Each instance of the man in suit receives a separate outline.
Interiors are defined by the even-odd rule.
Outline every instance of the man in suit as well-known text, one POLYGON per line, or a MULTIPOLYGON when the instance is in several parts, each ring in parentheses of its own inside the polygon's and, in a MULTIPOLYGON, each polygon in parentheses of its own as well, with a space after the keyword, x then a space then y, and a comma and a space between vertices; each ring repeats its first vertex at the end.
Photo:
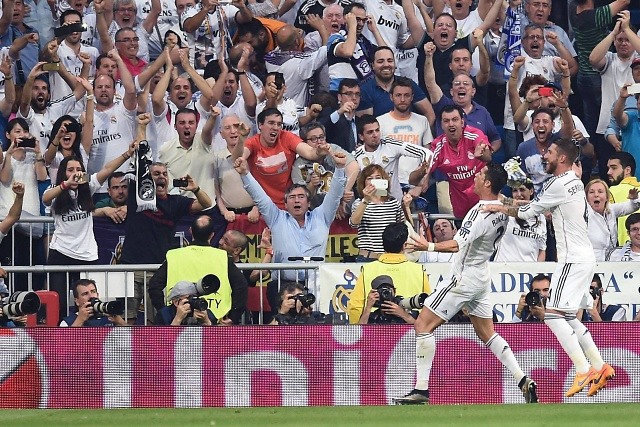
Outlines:
POLYGON ((354 151, 357 145, 357 135, 355 121, 355 114, 360 102, 361 91, 357 80, 346 78, 339 83, 337 96, 339 104, 339 108, 320 122, 325 126, 328 143, 337 145, 350 153, 354 151))

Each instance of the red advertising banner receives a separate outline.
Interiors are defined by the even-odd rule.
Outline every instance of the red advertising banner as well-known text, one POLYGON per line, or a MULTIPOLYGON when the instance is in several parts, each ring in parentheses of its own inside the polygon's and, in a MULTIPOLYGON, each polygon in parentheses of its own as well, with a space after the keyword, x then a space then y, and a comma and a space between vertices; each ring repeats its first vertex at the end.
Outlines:
MULTIPOLYGON (((130 328, 41 328, 0 330, 0 407, 19 408, 199 407, 232 406, 385 405, 414 388, 415 355, 413 330, 407 326, 312 326, 185 328, 150 327, 130 328)), ((640 322, 588 325, 605 358, 618 373, 606 389, 593 398, 586 398, 586 392, 569 399, 562 397, 574 377, 570 361, 544 324, 497 325, 496 329, 510 344, 523 369, 538 381, 541 402, 637 402, 640 398, 640 340, 628 338, 640 336, 640 322)), ((470 325, 445 325, 436 332, 438 343, 430 386, 432 404, 486 403, 523 403, 523 398, 512 377, 493 355, 475 336, 470 325)))

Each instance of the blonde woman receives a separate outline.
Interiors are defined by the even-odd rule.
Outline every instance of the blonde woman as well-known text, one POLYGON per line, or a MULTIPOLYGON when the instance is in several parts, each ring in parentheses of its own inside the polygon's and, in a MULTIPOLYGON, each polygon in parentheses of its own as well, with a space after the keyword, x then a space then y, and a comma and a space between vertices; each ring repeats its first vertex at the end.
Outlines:
POLYGON ((634 188, 629 190, 628 200, 620 203, 610 204, 609 201, 611 197, 607 183, 600 179, 594 179, 587 184, 585 191, 588 204, 588 217, 589 239, 593 247, 596 258, 596 261, 604 261, 609 252, 613 250, 618 244, 622 245, 627 242, 617 242, 617 217, 628 215, 636 211, 640 206, 640 202, 638 199, 638 190, 634 188))

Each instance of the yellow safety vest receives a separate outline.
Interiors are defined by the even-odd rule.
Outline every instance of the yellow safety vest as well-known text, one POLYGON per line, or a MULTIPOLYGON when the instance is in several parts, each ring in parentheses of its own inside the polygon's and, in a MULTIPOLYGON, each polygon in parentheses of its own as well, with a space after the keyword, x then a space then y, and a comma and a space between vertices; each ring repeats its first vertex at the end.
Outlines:
POLYGON ((220 289, 215 293, 202 296, 209 302, 209 308, 217 319, 221 319, 230 311, 232 303, 231 298, 231 288, 228 276, 228 254, 223 250, 207 246, 190 245, 186 247, 170 250, 166 253, 167 265, 167 281, 165 289, 165 296, 169 294, 173 286, 180 281, 198 282, 202 278, 208 274, 214 274, 220 279, 220 289))
POLYGON ((428 284, 424 290, 424 274, 423 265, 408 261, 397 263, 386 263, 378 261, 373 261, 362 266, 361 273, 363 277, 364 291, 365 299, 371 289, 371 283, 373 279, 381 275, 389 275, 393 280, 396 295, 401 295, 404 297, 411 297, 417 294, 430 291, 428 284))

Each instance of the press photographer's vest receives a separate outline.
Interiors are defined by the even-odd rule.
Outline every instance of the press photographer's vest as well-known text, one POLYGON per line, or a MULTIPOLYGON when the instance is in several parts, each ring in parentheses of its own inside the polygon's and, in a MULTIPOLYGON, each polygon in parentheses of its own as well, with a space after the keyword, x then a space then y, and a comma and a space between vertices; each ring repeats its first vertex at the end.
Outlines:
POLYGON ((393 280, 394 285, 396 289, 396 295, 401 295, 404 297, 410 297, 423 292, 423 278, 424 274, 422 265, 408 261, 397 263, 385 263, 378 261, 374 261, 364 265, 361 270, 365 291, 365 297, 371 289, 371 283, 377 276, 384 275, 390 276, 393 280))
POLYGON ((166 253, 167 265, 167 281, 165 289, 165 295, 169 294, 173 286, 180 281, 198 282, 201 278, 209 274, 214 274, 220 279, 220 288, 217 293, 202 296, 209 302, 209 308, 218 320, 223 317, 231 310, 231 289, 228 277, 228 254, 223 250, 207 246, 192 245, 187 247, 170 250, 166 253))

